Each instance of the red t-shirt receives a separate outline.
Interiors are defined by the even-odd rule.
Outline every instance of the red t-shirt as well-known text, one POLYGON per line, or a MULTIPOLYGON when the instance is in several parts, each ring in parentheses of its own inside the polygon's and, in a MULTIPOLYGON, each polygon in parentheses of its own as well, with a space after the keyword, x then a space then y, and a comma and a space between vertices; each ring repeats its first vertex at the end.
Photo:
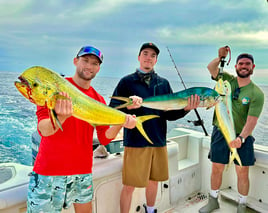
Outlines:
MULTIPOLYGON (((53 176, 60 175, 71 175, 92 173, 93 153, 93 135, 94 127, 88 123, 72 116, 65 121, 62 126, 64 131, 59 130, 53 135, 44 138, 39 131, 39 133, 42 137, 39 149, 34 166, 33 171, 41 175, 53 176)), ((106 104, 104 99, 101 95, 97 93, 93 87, 86 90, 76 85, 72 78, 65 78, 69 81, 84 93, 90 97, 102 103, 106 104)), ((112 140, 105 137, 105 133, 109 126, 97 126, 96 129, 98 138, 101 144, 106 145, 112 140)), ((38 106, 36 114, 38 119, 38 124, 43 119, 49 118, 49 112, 47 108, 38 106)))

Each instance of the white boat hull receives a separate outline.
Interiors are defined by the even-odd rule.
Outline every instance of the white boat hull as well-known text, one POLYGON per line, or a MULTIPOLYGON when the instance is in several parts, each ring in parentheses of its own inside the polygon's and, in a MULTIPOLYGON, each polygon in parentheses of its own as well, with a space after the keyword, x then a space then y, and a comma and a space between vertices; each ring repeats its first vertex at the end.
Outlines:
MULTIPOLYGON (((202 133, 186 129, 177 128, 171 131, 168 136, 168 141, 167 145, 168 149, 169 165, 169 180, 159 184, 156 205, 159 213, 166 212, 172 213, 179 212, 197 212, 200 207, 205 204, 210 186, 211 163, 207 157, 210 145, 210 137, 206 136, 202 133)), ((122 185, 121 178, 122 159, 123 151, 119 154, 111 154, 107 159, 94 159, 93 172, 94 195, 93 200, 93 213, 119 213, 119 202, 122 185)), ((248 206, 258 212, 268 212, 268 148, 256 145, 255 150, 256 160, 256 165, 250 168, 250 183, 251 183, 248 200, 248 206)), ((16 175, 21 179, 14 179, 0 184, 0 213, 13 213, 26 211, 27 183, 28 178, 27 174, 33 167, 25 166, 22 172, 20 165, 10 163, 9 165, 16 168, 16 175), (15 195, 23 199, 17 199, 15 195)), ((221 200, 221 206, 222 212, 232 212, 236 206, 232 200, 236 201, 237 195, 236 177, 234 165, 232 165, 224 174, 221 190, 221 197, 226 199, 221 200)), ((134 191, 130 212, 142 212, 145 201, 144 187, 134 191)), ((63 213, 74 212, 73 207, 67 210, 63 210, 63 213)), ((1 168, 7 164, 0 164, 1 168)))

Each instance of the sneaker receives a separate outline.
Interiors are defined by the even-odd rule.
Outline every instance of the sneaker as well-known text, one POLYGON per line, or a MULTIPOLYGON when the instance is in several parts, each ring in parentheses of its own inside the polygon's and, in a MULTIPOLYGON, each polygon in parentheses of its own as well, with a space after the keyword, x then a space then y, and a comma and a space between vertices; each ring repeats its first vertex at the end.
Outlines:
POLYGON ((149 213, 147 211, 146 204, 143 204, 144 210, 145 208, 145 213, 149 213))
MULTIPOLYGON (((147 207, 146 204, 143 204, 144 210, 145 208, 145 213, 149 213, 147 211, 147 207)), ((157 213, 157 209, 156 210, 155 208, 154 213, 157 213)))
POLYGON ((246 208, 247 208, 245 204, 239 204, 237 208, 237 213, 246 213, 246 208))
POLYGON ((199 213, 210 213, 214 210, 219 208, 218 198, 215 198, 210 195, 209 194, 209 199, 207 204, 203 207, 200 210, 199 208, 199 213))

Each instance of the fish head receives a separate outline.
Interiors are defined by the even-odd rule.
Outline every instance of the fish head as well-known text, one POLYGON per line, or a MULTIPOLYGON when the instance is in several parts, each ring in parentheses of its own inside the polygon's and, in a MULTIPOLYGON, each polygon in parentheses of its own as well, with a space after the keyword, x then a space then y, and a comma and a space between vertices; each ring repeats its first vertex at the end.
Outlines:
POLYGON ((217 104, 222 101, 222 97, 215 91, 216 94, 210 97, 210 107, 212 107, 216 105, 217 104))
POLYGON ((226 80, 224 81, 220 78, 217 82, 215 88, 215 89, 220 95, 225 96, 229 96, 231 93, 231 88, 230 83, 226 80))
POLYGON ((24 71, 18 78, 21 81, 16 81, 14 82, 15 86, 21 94, 31 102, 39 106, 47 106, 48 101, 54 96, 54 94, 58 93, 57 90, 55 82, 52 80, 51 82, 51 75, 47 70, 46 68, 35 66, 37 67, 32 67, 24 71))
POLYGON ((224 81, 220 78, 217 82, 215 86, 215 91, 219 93, 217 94, 224 95, 225 95, 224 88, 224 81))
POLYGON ((224 90, 226 95, 229 96, 231 95, 231 87, 230 83, 226 80, 223 82, 224 90))
POLYGON ((208 107, 206 108, 208 109, 214 106, 221 101, 221 97, 219 93, 216 90, 212 89, 206 89, 205 96, 205 98, 200 97, 200 99, 204 100, 205 103, 203 104, 208 107))

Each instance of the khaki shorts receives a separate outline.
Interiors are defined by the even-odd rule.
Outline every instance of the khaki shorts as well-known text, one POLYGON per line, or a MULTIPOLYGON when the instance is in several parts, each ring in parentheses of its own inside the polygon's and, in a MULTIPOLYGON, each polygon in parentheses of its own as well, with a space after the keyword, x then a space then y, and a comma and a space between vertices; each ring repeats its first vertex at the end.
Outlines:
POLYGON ((124 157, 122 175, 122 180, 124 185, 132 186, 137 187, 147 187, 149 180, 158 181, 163 181, 168 180, 169 176, 168 175, 168 165, 167 146, 163 147, 147 147, 143 148, 125 147, 124 150, 124 157))

